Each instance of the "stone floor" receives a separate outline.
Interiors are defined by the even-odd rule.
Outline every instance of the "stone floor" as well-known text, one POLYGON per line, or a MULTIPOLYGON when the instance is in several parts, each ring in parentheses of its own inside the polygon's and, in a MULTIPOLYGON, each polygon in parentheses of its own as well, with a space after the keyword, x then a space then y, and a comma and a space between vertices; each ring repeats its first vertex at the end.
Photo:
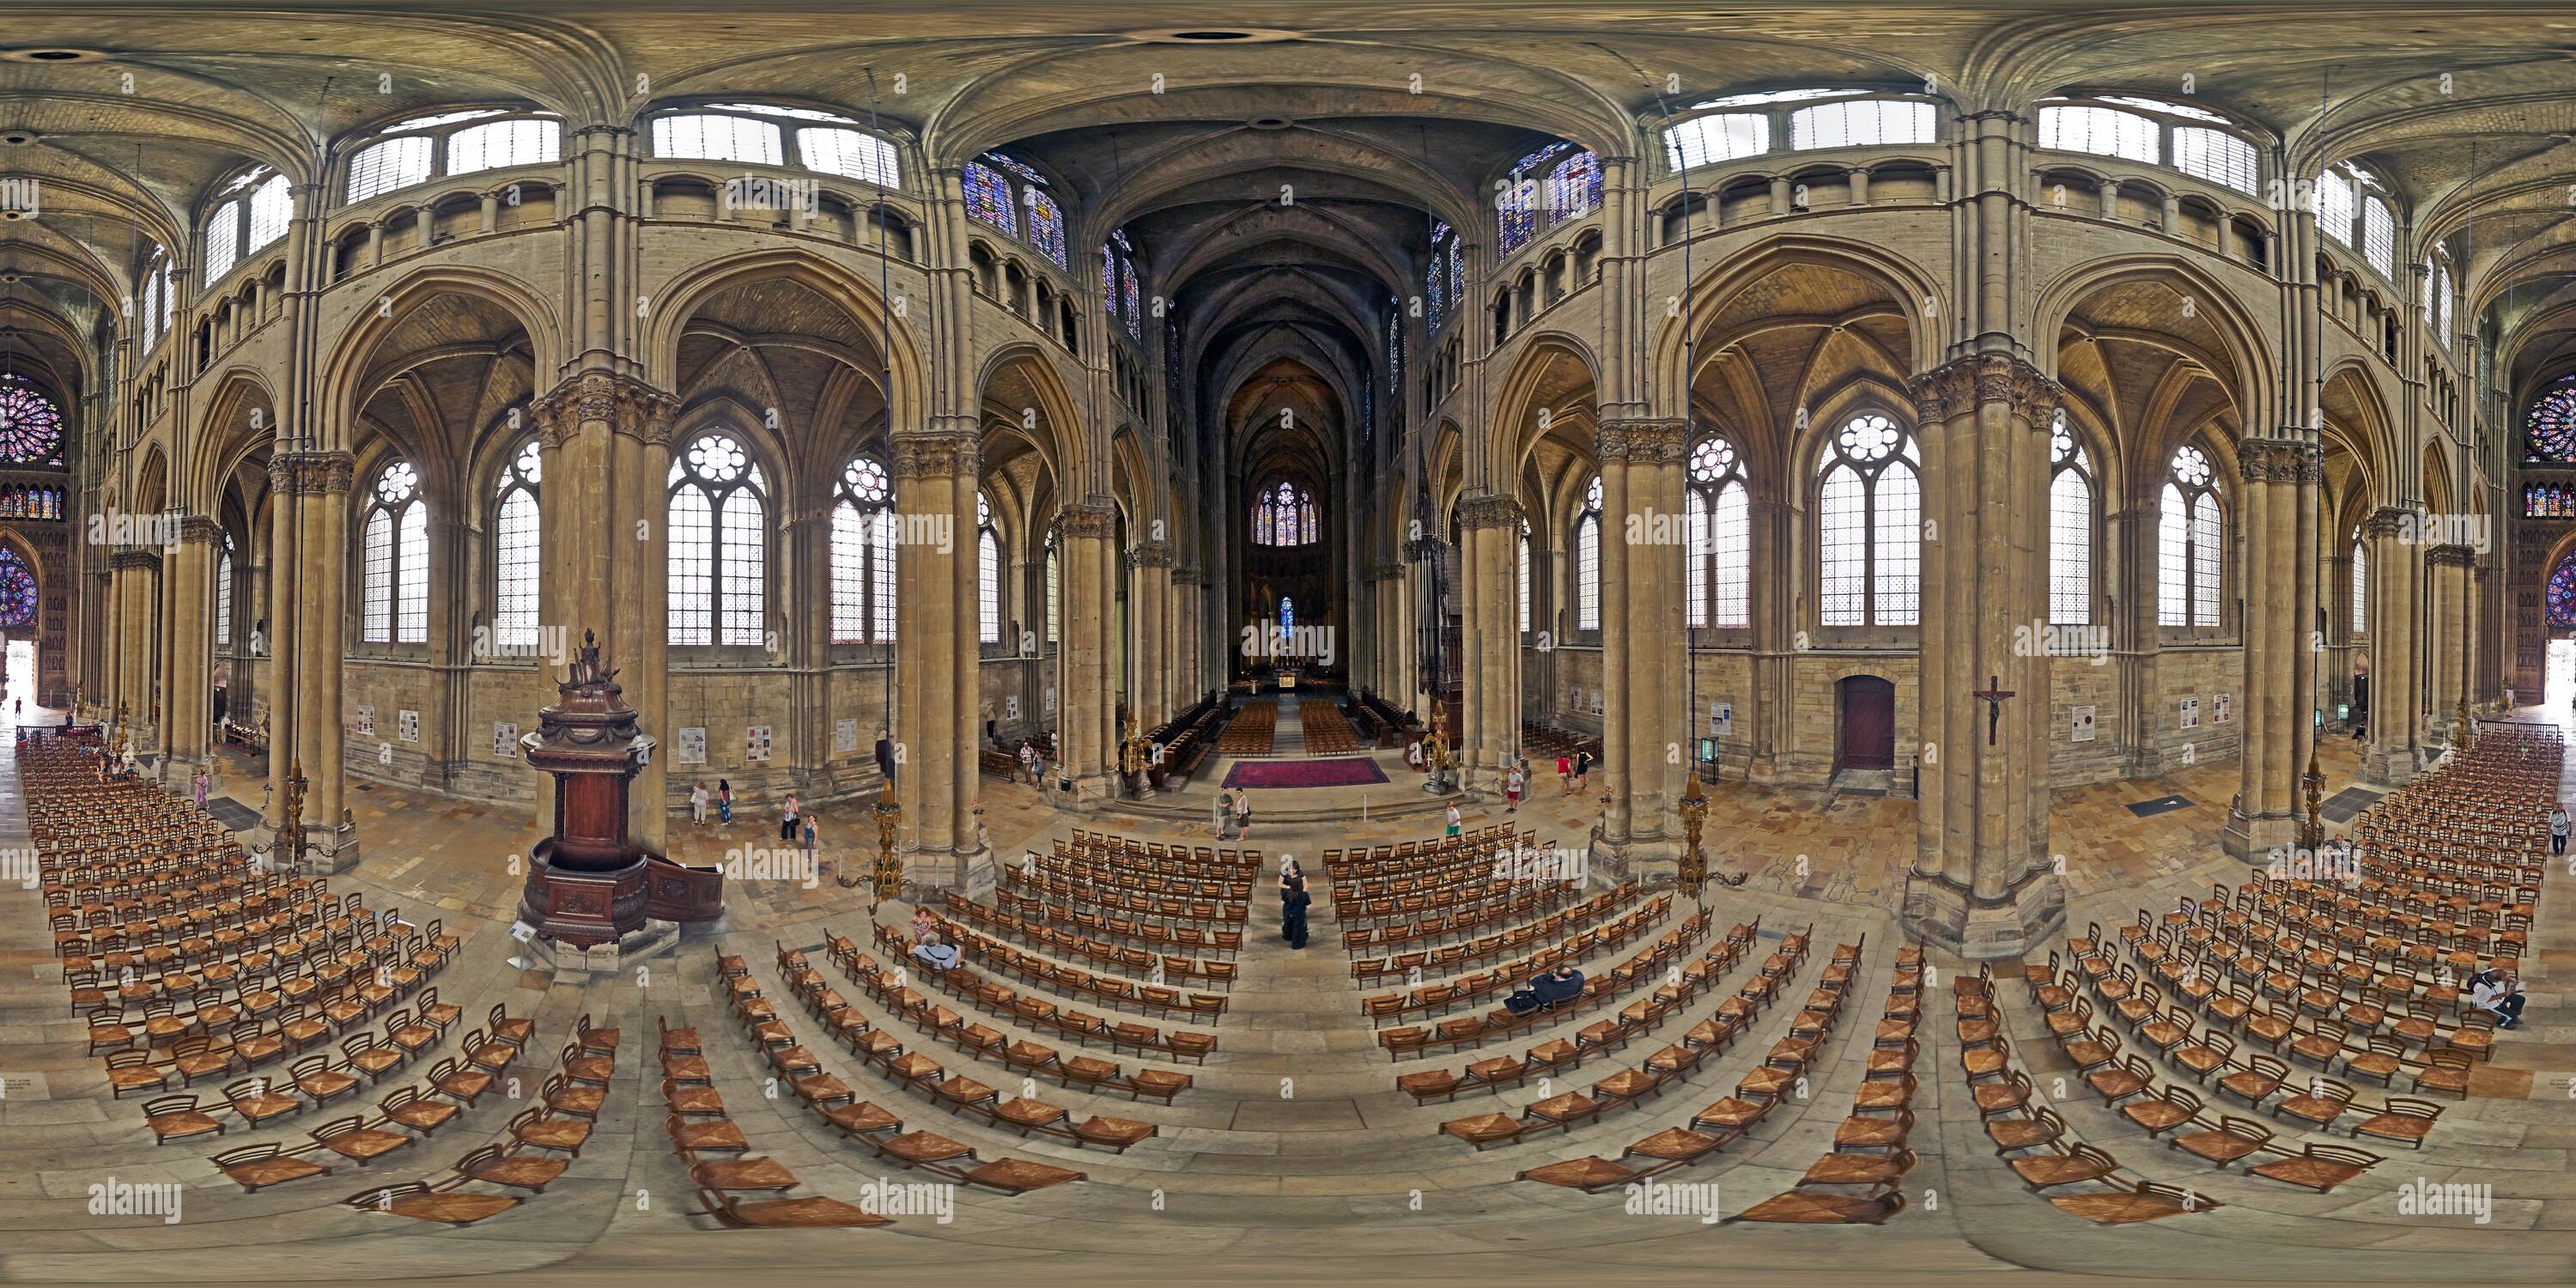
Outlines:
MULTIPOLYGON (((2564 1282, 2576 1268, 2576 1024, 2563 981, 2576 954, 2566 889, 2549 889, 2527 979, 2532 1010, 2420 1157, 2400 1151, 2372 1174, 2325 1197, 2223 1172, 2157 1146, 2076 1087, 2017 988, 2004 994, 2016 1054, 2077 1131, 2149 1178, 2192 1187, 2225 1206, 2190 1218, 2113 1229, 2065 1215, 2031 1193, 1992 1155, 1960 1080, 1945 988, 1928 1000, 1908 1211, 1876 1230, 1724 1224, 1626 1213, 1617 1192, 1594 1196, 1511 1180, 1521 1168, 1620 1148, 1727 1093, 1784 1026, 1780 1010, 1687 1086, 1587 1128, 1481 1154, 1436 1134, 1441 1120, 1527 1104, 1561 1085, 1415 1107, 1392 1076, 1530 1045, 1390 1065, 1377 1047, 1324 907, 1310 949, 1293 952, 1261 930, 1261 900, 1216 1056, 1169 1108, 1040 1087, 1032 1093, 1073 1110, 1149 1119, 1163 1134, 1120 1156, 977 1127, 817 1043, 821 1057, 865 1098, 981 1150, 1082 1169, 1086 1183, 1015 1198, 960 1192, 952 1223, 914 1216, 877 1232, 714 1233, 661 1133, 651 1047, 655 1016, 700 1025, 719 1089, 755 1148, 796 1170, 808 1192, 854 1200, 869 1182, 906 1180, 828 1132, 793 1099, 769 1099, 765 1071, 712 989, 715 947, 744 954, 768 993, 785 996, 772 952, 909 915, 821 877, 738 881, 721 935, 692 938, 676 961, 587 987, 512 966, 507 926, 532 821, 383 785, 350 796, 368 858, 331 884, 465 935, 461 957, 436 983, 474 1018, 498 1001, 539 1020, 528 1063, 544 1069, 584 1012, 626 1030, 625 1054, 597 1132, 563 1180, 515 1210, 457 1232, 339 1208, 336 1200, 377 1183, 426 1178, 502 1130, 519 1105, 485 1103, 432 1140, 374 1164, 245 1197, 214 1172, 205 1155, 259 1140, 297 1141, 326 1114, 155 1148, 135 1099, 112 1103, 66 1007, 35 895, 0 887, 0 1139, 17 1165, 0 1173, 0 1280, 37 1282, 406 1280, 513 1272, 518 1282, 702 1281, 711 1256, 732 1276, 800 1279, 855 1263, 909 1278, 970 1284, 1296 1281, 1705 1283, 1724 1270, 1760 1272, 1759 1281, 1919 1283, 2107 1277, 2217 1281, 2564 1282), (2492 1220, 2399 1216, 2394 1188, 2414 1180, 2492 1184, 2492 1220), (89 1215, 88 1187, 113 1181, 186 1184, 184 1220, 89 1215)), ((1911 801, 1847 796, 1832 803, 1729 783, 1716 789, 1708 834, 1717 867, 1754 873, 1745 889, 1710 891, 1718 927, 1759 916, 1766 937, 1811 926, 1820 946, 1792 988, 1800 996, 1835 943, 1868 938, 1857 1007, 1876 1004, 1901 937, 1888 911, 1913 843, 1911 801)), ((2244 871, 2216 849, 2236 766, 2063 791, 2053 809, 2053 843, 2068 857, 2072 926, 2121 923, 2244 871), (2194 804, 2142 820, 2124 806, 2171 792, 2194 804)), ((1867 1024, 1844 1024, 1810 1089, 1720 1156, 1667 1180, 1715 1184, 1727 1213, 1784 1190, 1826 1145, 1859 1072, 1867 1024)), ((1361 788, 1256 792, 1253 844, 1272 856, 1437 833, 1439 819, 1415 776, 1390 754, 1368 823, 1295 819, 1355 804, 1361 788)), ((1169 798, 1079 820, 1055 812, 1033 787, 984 780, 985 827, 1004 859, 1082 826, 1211 844, 1208 804, 1221 769, 1169 798)), ((1522 827, 1579 845, 1596 807, 1560 792, 1550 773, 1521 810, 1522 827)), ((673 850, 696 860, 775 843, 774 822, 744 818, 728 829, 673 827, 673 850)), ((874 839, 856 805, 822 810, 826 862, 865 863, 874 839)), ((0 845, 25 844, 14 759, 0 746, 0 845)), ((1570 1076, 1579 1087, 1677 1037, 1688 1017, 1570 1076)), ((1008 1086, 998 1067, 923 1044, 942 1064, 1008 1086)), ((2328 794, 2351 780, 2353 755, 2328 747, 2328 794)), ((909 1039, 911 1029, 850 988, 863 1013, 909 1039)), ((259 783, 237 770, 227 794, 257 807, 259 783)), ((1502 816, 1479 803, 1464 809, 1470 827, 1502 816)))

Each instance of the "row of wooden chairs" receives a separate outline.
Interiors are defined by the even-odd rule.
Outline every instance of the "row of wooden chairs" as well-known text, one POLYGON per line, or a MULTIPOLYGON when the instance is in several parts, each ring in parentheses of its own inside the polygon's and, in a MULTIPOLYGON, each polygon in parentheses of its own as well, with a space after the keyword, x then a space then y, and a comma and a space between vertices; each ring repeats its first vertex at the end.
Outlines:
MULTIPOLYGON (((919 970, 916 977, 927 987, 938 988, 998 1016, 1007 1016, 1043 1031, 1052 1031, 1087 1046, 1096 1041, 1116 1049, 1128 1049, 1203 1062, 1217 1048, 1217 1035, 1180 1030, 1164 1030, 1151 1025, 1113 1020, 1037 997, 1026 996, 1006 984, 984 978, 963 965, 944 972, 919 970)), ((887 972, 899 997, 918 968, 908 958, 902 934, 889 926, 876 928, 876 948, 903 964, 898 972, 887 972)), ((843 952, 848 941, 833 937, 831 950, 836 959, 858 960, 855 949, 843 952)))
POLYGON ((1354 981, 1365 986, 1393 977, 1417 984, 1424 977, 1454 974, 1490 960, 1525 952, 1541 942, 1553 942, 1571 933, 1578 933, 1618 914, 1622 906, 1637 899, 1640 889, 1631 881, 1571 908, 1553 912, 1535 921, 1510 925, 1466 941, 1354 960, 1349 967, 1354 981))
POLYGON ((1075 911, 1094 908, 1153 918, 1168 923, 1192 923, 1221 928, 1240 927, 1249 921, 1249 900, 1226 901, 1183 898, 1106 888, 1094 882, 1077 880, 1041 871, 1032 863, 1026 870, 1005 867, 997 873, 999 886, 1018 892, 1022 897, 1043 899, 1051 905, 1075 911))
MULTIPOLYGON (((1601 926, 1581 932, 1502 967, 1461 976, 1442 984, 1426 984, 1398 992, 1372 995, 1362 998, 1362 1010, 1377 1026, 1416 1015, 1437 1016, 1464 1004, 1471 1004, 1509 988, 1563 962, 1576 961, 1590 952, 1613 950, 1654 931, 1670 913, 1673 896, 1664 892, 1601 926)), ((1675 935, 1694 940, 1705 931, 1709 915, 1702 909, 1675 935)))
POLYGON ((956 917, 1000 936, 1014 939, 1064 955, 1154 978, 1230 990, 1238 977, 1238 964, 1230 960, 1208 960, 1121 946, 1105 938, 1081 934, 985 905, 952 890, 944 894, 939 913, 933 914, 947 927, 947 917, 956 917))
MULTIPOLYGON (((1704 909, 1624 961, 1585 978, 1582 992, 1569 1000, 1520 1012, 1498 1006, 1478 1014, 1446 1018, 1428 1028, 1410 1024, 1380 1032, 1379 1040, 1392 1062, 1436 1052, 1466 1050, 1529 1030, 1559 1022, 1608 1005, 1647 980, 1668 971, 1681 962, 1690 947, 1706 935, 1711 921, 1704 909)), ((1532 968, 1527 975, 1506 978, 1508 982, 1531 978, 1542 968, 1532 968)))

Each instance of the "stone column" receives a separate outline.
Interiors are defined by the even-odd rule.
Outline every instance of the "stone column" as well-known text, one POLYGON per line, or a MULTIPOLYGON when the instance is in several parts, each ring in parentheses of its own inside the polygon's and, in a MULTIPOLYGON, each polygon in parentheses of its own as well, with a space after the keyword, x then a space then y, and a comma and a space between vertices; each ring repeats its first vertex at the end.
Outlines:
POLYGON ((354 827, 344 824, 345 780, 343 769, 343 670, 347 633, 345 589, 349 566, 349 510, 355 460, 347 451, 308 454, 303 463, 303 555, 298 591, 310 605, 298 634, 300 697, 299 743, 308 784, 304 819, 311 837, 310 868, 338 873, 356 867, 360 857, 354 827))
POLYGON ((1172 554, 1168 542, 1150 541, 1138 544, 1129 554, 1134 577, 1131 601, 1134 682, 1131 689, 1139 733, 1149 733, 1170 718, 1171 661, 1169 624, 1172 554))
POLYGON ((2435 545, 2426 551, 2427 576, 2433 604, 2431 689, 2431 724, 2457 739, 2458 705, 2466 689, 2464 667, 2477 648, 2470 609, 2471 571, 2476 559, 2473 550, 2464 544, 2435 545))
POLYGON ((1459 519, 1465 545, 1463 647, 1465 654, 1462 746, 1467 788, 1483 796, 1499 795, 1500 780, 1517 745, 1520 678, 1516 545, 1525 510, 1515 497, 1487 493, 1462 500, 1459 519))
POLYGON ((1915 859, 1902 909, 1907 930, 1971 960, 2019 955, 2051 939, 2064 921, 2065 889, 2050 855, 2047 772, 2050 678, 2045 650, 2027 647, 2029 625, 2047 620, 2048 442, 2059 390, 2026 361, 2005 352, 1983 352, 1960 358, 1914 380, 1922 458, 1920 745, 1922 780, 1915 859))
POLYGON ((2322 474, 2316 445, 2300 438, 2246 438, 2238 444, 2242 488, 2236 512, 2242 547, 2245 655, 2239 792, 2221 841, 2228 854, 2258 862, 2272 849, 2296 845, 2301 815, 2299 775, 2304 772, 2317 651, 2314 639, 2314 493, 2322 474), (2307 565, 2305 594, 2297 568, 2307 565))
POLYGON ((980 657, 975 508, 980 453, 972 431, 943 430, 894 436, 892 471, 899 514, 944 516, 953 540, 903 542, 897 546, 898 595, 896 737, 903 756, 897 779, 911 841, 903 847, 908 878, 931 887, 973 889, 978 880, 990 882, 990 868, 973 813, 980 657))
POLYGON ((1604 419, 1597 431, 1604 492, 1600 547, 1604 706, 1604 766, 1609 798, 1597 847, 1612 873, 1645 877, 1678 859, 1681 833, 1674 809, 1687 768, 1688 704, 1675 704, 1687 676, 1682 598, 1687 548, 1682 466, 1687 449, 1685 422, 1677 419, 1604 419))
POLYGON ((2416 679, 2416 590, 2422 578, 2420 556, 2424 547, 2400 537, 2408 514, 2394 507, 2379 507, 2361 522, 2368 550, 2370 637, 2372 648, 2370 707, 2368 715, 2369 748, 2361 773, 2368 782, 2392 785, 2411 781, 2421 766, 2414 718, 2421 704, 2416 679))
POLYGON ((171 553, 172 602, 176 610, 168 620, 170 695, 170 718, 164 723, 164 737, 172 764, 183 779, 206 759, 211 720, 212 608, 211 580, 223 535, 215 520, 192 516, 182 524, 180 545, 171 553))
POLYGON ((270 457, 271 516, 269 621, 264 646, 269 658, 268 709, 268 789, 261 827, 254 838, 264 846, 273 845, 281 825, 286 780, 293 774, 297 744, 295 730, 302 713, 299 654, 293 645, 299 634, 308 608, 299 578, 305 548, 302 527, 302 457, 278 451, 270 457))
MULTIPOLYGON (((1759 490, 1749 502, 1748 613, 1753 649, 1750 670, 1752 690, 1734 697, 1738 727, 1733 737, 1746 747, 1748 781, 1777 785, 1789 773, 1794 740, 1796 632, 1793 611, 1795 578, 1788 572, 1795 544, 1790 538, 1793 508, 1759 490)), ((1705 705, 1693 710, 1694 727, 1703 727, 1705 705)))
POLYGON ((1117 749, 1115 675, 1111 669, 1118 552, 1115 548, 1116 511, 1107 503, 1088 503, 1064 508, 1061 546, 1066 587, 1062 614, 1065 638, 1062 651, 1064 681, 1060 694, 1060 748, 1065 771, 1073 776, 1078 804, 1087 808, 1114 796, 1117 749))
POLYGON ((604 655, 618 659, 642 682, 628 684, 626 696, 643 731, 663 743, 629 790, 630 839, 658 853, 663 850, 668 809, 665 795, 674 734, 668 725, 667 494, 674 398, 635 378, 594 370, 575 374, 535 401, 531 409, 538 427, 545 502, 540 511, 541 541, 547 554, 542 587, 541 639, 561 638, 566 651, 579 647, 586 632, 594 633, 604 655))

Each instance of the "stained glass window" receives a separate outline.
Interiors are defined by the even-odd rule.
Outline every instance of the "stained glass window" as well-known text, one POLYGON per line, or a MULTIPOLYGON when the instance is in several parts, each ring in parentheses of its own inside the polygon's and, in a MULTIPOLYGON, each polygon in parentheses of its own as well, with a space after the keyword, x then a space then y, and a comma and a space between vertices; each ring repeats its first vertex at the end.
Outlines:
POLYGON ((1105 245, 1101 248, 1101 295, 1105 312, 1113 318, 1119 315, 1120 294, 1118 290, 1117 260, 1115 254, 1109 246, 1105 245))
POLYGON ((741 444, 726 434, 712 433, 700 437, 674 459, 670 473, 667 566, 669 643, 677 645, 761 646, 765 641, 765 477, 741 444))
POLYGON ((1030 183, 1044 186, 1049 182, 1042 174, 1021 162, 997 152, 988 152, 982 157, 983 161, 1002 168, 1030 183))
POLYGON ((1015 236, 1017 225, 1010 184, 1000 173, 980 163, 970 162, 963 167, 961 185, 968 213, 972 218, 1015 236))
POLYGON ((1283 596, 1280 601, 1279 616, 1279 625, 1282 641, 1292 639, 1295 619, 1293 597, 1283 596))
POLYGON ((1026 190, 1029 219, 1029 239, 1037 249, 1060 268, 1069 268, 1069 257, 1062 214, 1055 200, 1044 192, 1033 187, 1026 190))
POLYGON ((900 527, 892 506, 891 482, 882 463, 863 455, 846 463, 837 486, 831 529, 832 637, 835 643, 886 642, 894 638, 897 575, 895 546, 900 527))
POLYGON ((60 414, 57 406, 22 377, 10 374, 0 375, 0 464, 57 467, 64 465, 60 414))
POLYGON ((1538 184, 1533 180, 1515 175, 1497 195, 1501 252, 1507 257, 1532 240, 1536 230, 1535 214, 1539 201, 1538 184))
POLYGON ((36 581, 32 572, 15 550, 0 547, 0 628, 30 628, 37 624, 38 598, 36 581))
POLYGON ((1319 539, 1320 511, 1310 492, 1287 481, 1282 481, 1274 487, 1264 486, 1255 508, 1252 531, 1255 544, 1284 547, 1311 544, 1319 539))
POLYGON ((1432 246, 1429 270, 1426 276, 1425 314, 1427 331, 1436 333, 1446 310, 1447 293, 1446 272, 1447 265, 1446 248, 1436 240, 1432 246))
MULTIPOLYGON (((2526 460, 2576 462, 2576 376, 2567 376, 2555 381, 2534 401, 2527 417, 2526 460)), ((0 424, 7 420, 5 402, 0 402, 0 424)))
POLYGON ((1141 339, 1142 321, 1141 290, 1139 277, 1131 261, 1121 258, 1123 298, 1123 307, 1126 329, 1132 339, 1141 339))
POLYGON ((1563 222, 1583 217, 1601 205, 1602 172, 1597 157, 1591 151, 1580 151, 1560 162, 1550 174, 1546 186, 1546 199, 1552 222, 1563 222))
POLYGON ((1449 282, 1453 299, 1463 299, 1466 288, 1463 263, 1463 242, 1454 239, 1449 243, 1448 256, 1449 282))
POLYGON ((2051 541, 2050 548, 2050 620, 2061 625, 2090 625, 2093 488, 2087 451, 2073 435, 2061 408, 2052 425, 2051 541))
POLYGON ((498 479, 494 548, 496 599, 494 620, 496 643, 509 649, 532 649, 539 643, 541 542, 539 495, 542 453, 538 440, 530 439, 520 448, 498 479))
POLYGON ((2352 609, 2351 632, 2356 636, 2368 633, 2367 605, 2368 601, 2368 559, 2366 547, 2356 539, 2351 546, 2351 605, 2352 609))
POLYGON ((1883 415, 1864 413, 1846 423, 1822 457, 1819 493, 1820 621, 1828 626, 1913 625, 1918 621, 1920 596, 1919 455, 1911 437, 1883 415))
POLYGON ((2576 626, 2576 554, 2571 554, 2554 569, 2547 583, 2546 595, 2549 623, 2552 627, 2576 626))
POLYGON ((1046 552, 1044 572, 1046 600, 1046 644, 1055 645, 1059 638, 1059 562, 1056 538, 1050 535, 1046 552))

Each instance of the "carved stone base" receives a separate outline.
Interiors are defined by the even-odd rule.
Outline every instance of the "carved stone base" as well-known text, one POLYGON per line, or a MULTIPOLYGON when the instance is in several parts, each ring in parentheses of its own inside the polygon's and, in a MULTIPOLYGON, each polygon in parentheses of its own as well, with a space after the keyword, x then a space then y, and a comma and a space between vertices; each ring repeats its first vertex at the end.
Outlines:
POLYGON ((1588 871, 1608 885, 1631 878, 1648 887, 1670 885, 1677 877, 1684 843, 1676 838, 1637 838, 1616 842, 1595 835, 1588 852, 1588 871))
POLYGON ((2272 849, 2296 846, 2299 839, 2299 818, 2289 813, 2246 816, 2232 809, 2221 838, 2222 848, 2228 856, 2252 863, 2267 863, 2272 849))
MULTIPOLYGON (((953 890, 976 899, 988 898, 997 886, 998 878, 993 854, 987 846, 970 850, 898 849, 904 865, 908 898, 914 898, 914 892, 932 890, 953 890)), ((872 846, 864 858, 855 857, 849 860, 871 871, 874 851, 872 846)))
POLYGON ((2385 751, 2375 749, 2365 754, 2360 770, 2360 780, 2375 785, 2398 786, 2412 781, 2418 774, 2420 767, 2417 750, 2411 748, 2398 748, 2385 751))
POLYGON ((615 939, 586 947, 568 944, 540 935, 521 949, 534 968, 551 971, 557 979, 578 982, 591 977, 618 973, 655 960, 676 960, 682 937, 679 923, 648 919, 644 926, 615 939))
POLYGON ((1980 902, 1967 890, 1934 878, 1915 878, 1900 916, 1907 933, 1934 947, 1972 961, 2015 957, 2043 948, 2064 930, 2067 897, 2063 880, 2044 868, 1994 902, 1980 902))

